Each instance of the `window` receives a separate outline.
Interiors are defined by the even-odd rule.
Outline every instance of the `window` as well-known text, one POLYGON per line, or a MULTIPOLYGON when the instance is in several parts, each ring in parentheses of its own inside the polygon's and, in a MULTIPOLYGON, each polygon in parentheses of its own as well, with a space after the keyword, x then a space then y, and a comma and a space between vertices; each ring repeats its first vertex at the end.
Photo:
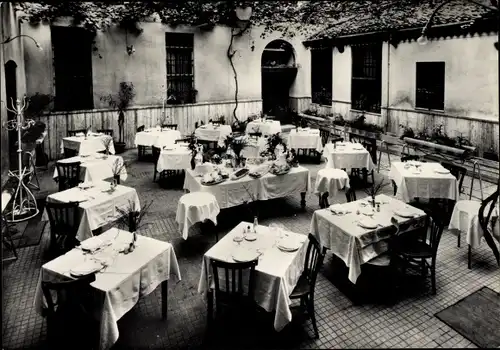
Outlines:
POLYGON ((445 62, 416 62, 416 92, 415 107, 436 110, 444 110, 444 91, 445 69, 445 62))
POLYGON ((333 56, 332 48, 327 48, 325 49, 311 49, 311 80, 312 102, 324 105, 332 105, 332 54, 333 56))
POLYGON ((381 42, 376 44, 365 44, 352 47, 352 72, 351 95, 351 108, 362 111, 377 113, 381 113, 381 90, 382 86, 381 77, 381 68, 382 46, 381 42))
POLYGON ((167 88, 167 104, 176 104, 195 103, 196 99, 196 91, 194 88, 194 68, 193 49, 194 45, 193 34, 175 33, 166 33, 167 77, 166 76, 167 88))
POLYGON ((83 28, 71 27, 51 27, 51 33, 53 52, 54 77, 55 93, 55 109, 65 111, 90 109, 94 108, 93 100, 92 59, 92 38, 90 33, 83 28))

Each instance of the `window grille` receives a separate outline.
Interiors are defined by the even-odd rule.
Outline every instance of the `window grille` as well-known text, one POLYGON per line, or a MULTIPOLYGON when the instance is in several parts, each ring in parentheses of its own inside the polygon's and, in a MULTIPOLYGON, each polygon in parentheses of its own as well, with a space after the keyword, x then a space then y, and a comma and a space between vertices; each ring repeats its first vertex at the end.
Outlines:
POLYGON ((311 49, 311 82, 312 102, 324 105, 332 105, 332 63, 333 55, 332 48, 325 48, 323 49, 311 49))
POLYGON ((66 27, 52 26, 51 32, 53 55, 55 98, 55 109, 63 111, 92 109, 94 108, 93 99, 92 58, 92 38, 90 33, 83 28, 73 27, 66 27))
POLYGON ((416 94, 415 105, 417 108, 421 108, 437 110, 444 110, 445 73, 445 62, 416 62, 416 94))
POLYGON ((381 77, 381 68, 382 46, 380 42, 376 44, 365 44, 356 46, 352 46, 352 71, 351 100, 352 108, 357 110, 377 113, 381 113, 381 90, 382 86, 381 77))
POLYGON ((194 38, 193 34, 178 33, 166 33, 166 54, 167 74, 166 78, 167 88, 167 104, 175 104, 196 103, 196 91, 194 87, 194 38))

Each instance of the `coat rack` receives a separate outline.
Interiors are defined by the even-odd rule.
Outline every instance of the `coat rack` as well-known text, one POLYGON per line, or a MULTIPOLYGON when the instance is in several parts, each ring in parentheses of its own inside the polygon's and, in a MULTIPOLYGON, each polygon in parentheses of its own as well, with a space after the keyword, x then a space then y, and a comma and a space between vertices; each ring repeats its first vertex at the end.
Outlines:
POLYGON ((24 179, 29 179, 32 174, 31 163, 29 163, 27 167, 23 167, 22 158, 22 154, 21 131, 29 128, 35 124, 34 120, 30 119, 24 119, 23 114, 28 105, 25 96, 22 103, 18 98, 15 103, 11 98, 12 109, 6 106, 8 111, 16 114, 16 118, 5 123, 4 126, 9 131, 17 130, 18 147, 17 151, 18 155, 18 170, 8 172, 9 177, 15 178, 18 182, 13 199, 6 210, 5 219, 9 222, 15 223, 30 219, 37 215, 39 212, 35 198, 25 182, 30 182, 24 179))

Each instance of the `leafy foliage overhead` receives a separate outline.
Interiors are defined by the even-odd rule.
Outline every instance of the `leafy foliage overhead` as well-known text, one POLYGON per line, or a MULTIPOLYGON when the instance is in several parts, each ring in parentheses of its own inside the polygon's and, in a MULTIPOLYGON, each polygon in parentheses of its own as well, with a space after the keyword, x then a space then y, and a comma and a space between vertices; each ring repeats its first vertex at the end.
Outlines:
MULTIPOLYGON (((231 25, 235 22, 234 8, 252 6, 251 24, 265 26, 265 32, 280 31, 286 36, 293 36, 297 34, 308 35, 347 23, 351 23, 366 17, 375 18, 382 24, 391 24, 393 18, 403 22, 417 18, 421 8, 427 18, 432 10, 443 1, 429 0, 342 0, 320 1, 316 0, 306 1, 245 1, 227 0, 221 1, 199 0, 168 0, 170 1, 126 2, 73 2, 69 1, 53 2, 27 2, 18 4, 19 9, 24 12, 25 18, 35 23, 42 21, 53 21, 59 17, 72 16, 75 25, 80 25, 94 32, 105 29, 114 24, 118 24, 130 29, 140 31, 139 23, 147 19, 152 19, 170 25, 180 25, 209 26, 218 24, 231 25)), ((468 2, 464 0, 458 0, 445 7, 450 9, 468 2)), ((494 0, 482 0, 487 5, 498 7, 494 0)), ((443 14, 448 11, 443 7, 443 14)), ((419 26, 421 21, 417 21, 419 26)))

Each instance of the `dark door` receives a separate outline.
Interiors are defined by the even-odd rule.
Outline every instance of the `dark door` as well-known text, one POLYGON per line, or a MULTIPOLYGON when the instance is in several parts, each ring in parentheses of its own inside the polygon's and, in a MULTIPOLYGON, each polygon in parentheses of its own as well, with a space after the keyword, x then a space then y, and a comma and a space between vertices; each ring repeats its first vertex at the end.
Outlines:
MULTIPOLYGON (((17 97, 17 81, 16 77, 17 65, 14 61, 10 60, 5 65, 5 73, 6 93, 7 105, 9 109, 15 109, 15 104, 17 97), (11 101, 13 100, 14 106, 13 106, 11 101)), ((8 134, 9 142, 9 162, 11 170, 17 168, 17 148, 16 144, 17 140, 17 131, 11 129, 8 134)), ((10 111, 7 112, 9 122, 10 121, 16 118, 16 114, 10 111)))

